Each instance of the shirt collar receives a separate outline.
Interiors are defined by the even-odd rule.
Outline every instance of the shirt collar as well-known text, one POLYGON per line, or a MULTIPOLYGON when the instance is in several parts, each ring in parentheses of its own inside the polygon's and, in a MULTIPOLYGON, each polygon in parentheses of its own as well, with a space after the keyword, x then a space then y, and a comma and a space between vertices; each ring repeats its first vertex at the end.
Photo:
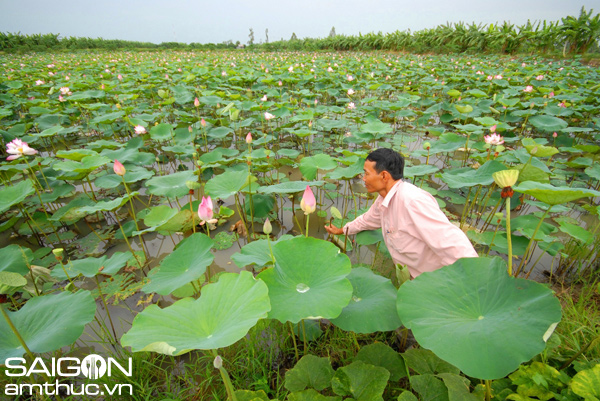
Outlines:
POLYGON ((403 182, 400 178, 390 190, 387 194, 382 203, 382 207, 383 206, 387 208, 393 197, 399 190, 403 182))

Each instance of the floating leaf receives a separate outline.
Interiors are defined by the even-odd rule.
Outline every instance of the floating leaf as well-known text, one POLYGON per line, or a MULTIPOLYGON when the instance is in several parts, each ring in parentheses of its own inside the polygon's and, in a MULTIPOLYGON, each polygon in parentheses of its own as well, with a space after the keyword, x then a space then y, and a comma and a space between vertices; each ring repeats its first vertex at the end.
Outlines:
POLYGON ((164 309, 160 309, 157 305, 151 305, 135 317, 131 329, 121 337, 121 345, 131 347, 134 352, 152 351, 170 355, 180 355, 194 349, 215 349, 229 346, 245 336, 258 320, 267 316, 270 306, 267 287, 262 281, 254 279, 250 272, 243 271, 239 274, 225 273, 220 276, 217 283, 204 286, 199 299, 185 298, 164 309))
POLYGON ((205 272, 207 267, 212 263, 214 256, 210 251, 213 245, 213 241, 207 236, 201 233, 195 233, 178 244, 177 248, 163 259, 158 267, 151 270, 148 277, 151 281, 141 289, 145 292, 150 293, 155 292, 162 295, 166 295, 188 283, 201 277, 205 272))
POLYGON ((539 283, 508 276, 505 262, 498 258, 463 258, 451 265, 419 276, 415 280, 404 283, 398 292, 397 307, 400 317, 405 326, 411 329, 420 345, 435 352, 438 356, 458 367, 467 375, 482 379, 494 379, 504 377, 537 354, 544 350, 546 337, 561 319, 561 306, 550 289, 539 283), (503 334, 507 331, 519 333, 519 341, 514 341, 503 334), (455 338, 469 338, 468 342, 456 342, 455 338))
POLYGON ((182 197, 188 194, 189 190, 186 184, 186 181, 196 180, 197 178, 192 171, 187 170, 163 176, 156 176, 146 181, 144 185, 148 188, 148 192, 154 195, 161 196, 165 196, 171 198, 182 197))
POLYGON ((350 259, 344 254, 340 253, 338 248, 330 242, 313 238, 298 237, 291 240, 278 243, 272 246, 273 252, 276 262, 276 266, 265 270, 258 275, 269 286, 269 296, 272 302, 272 309, 268 317, 284 322, 289 321, 296 323, 303 319, 334 318, 340 315, 341 311, 348 303, 352 294, 352 284, 345 278, 351 271, 350 259), (327 265, 327 269, 322 268, 327 265))
MULTIPOLYGON (((89 291, 80 290, 76 293, 66 292, 35 297, 29 300, 22 308, 15 312, 7 311, 8 315, 30 350, 35 353, 51 352, 73 343, 80 337, 86 324, 90 322, 94 317, 96 309, 96 304, 89 291)), ((4 319, 0 319, 0 330, 3 334, 0 338, 0 359, 4 361, 8 358, 22 357, 25 351, 17 338, 4 319)))

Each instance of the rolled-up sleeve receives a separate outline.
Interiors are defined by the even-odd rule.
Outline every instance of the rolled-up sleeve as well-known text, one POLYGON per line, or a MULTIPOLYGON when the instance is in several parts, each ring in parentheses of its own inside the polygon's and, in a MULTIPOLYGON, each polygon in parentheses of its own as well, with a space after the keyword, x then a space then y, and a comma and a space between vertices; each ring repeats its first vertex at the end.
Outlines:
POLYGON ((369 209, 368 211, 354 220, 348 223, 343 227, 344 233, 348 233, 350 235, 356 234, 362 231, 367 230, 373 230, 381 228, 381 198, 379 197, 369 209))

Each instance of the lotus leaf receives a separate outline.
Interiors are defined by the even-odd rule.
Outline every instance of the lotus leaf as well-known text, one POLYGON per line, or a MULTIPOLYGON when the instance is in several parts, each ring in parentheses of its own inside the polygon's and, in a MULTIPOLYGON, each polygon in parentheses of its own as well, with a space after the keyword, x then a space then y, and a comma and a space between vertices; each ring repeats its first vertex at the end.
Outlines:
POLYGON ((296 323, 303 319, 334 318, 340 315, 343 309, 348 303, 352 295, 352 285, 345 277, 351 272, 350 261, 347 255, 340 253, 336 246, 326 241, 313 238, 298 237, 291 240, 280 242, 272 246, 274 256, 276 263, 274 267, 265 270, 258 275, 269 286, 269 293, 272 303, 272 309, 268 317, 284 322, 289 321, 296 323))
POLYGON ((31 181, 29 180, 25 180, 11 186, 6 186, 0 189, 0 213, 2 213, 9 209, 12 206, 16 204, 24 201, 28 196, 33 194, 35 190, 31 181))
POLYGON ((390 280, 375 274, 369 269, 362 267, 352 268, 351 272, 347 277, 352 284, 353 288, 353 294, 349 304, 343 310, 339 317, 331 320, 332 323, 346 331, 353 331, 357 333, 372 333, 378 331, 389 331, 394 330, 402 325, 395 312, 396 290, 390 280))
POLYGON ((135 317, 131 328, 121 339, 121 345, 131 347, 134 352, 152 351, 170 355, 180 355, 194 349, 215 349, 229 346, 245 336, 258 320, 266 317, 270 307, 267 287, 262 281, 254 279, 251 273, 243 271, 239 274, 225 273, 220 276, 217 283, 205 285, 202 290, 202 294, 199 299, 185 298, 164 309, 160 309, 157 305, 151 305, 135 317))
MULTIPOLYGON (((57 350, 74 342, 80 337, 86 324, 93 320, 96 310, 96 305, 89 291, 81 290, 75 293, 67 292, 35 297, 29 300, 20 310, 13 312, 7 312, 12 322, 31 351, 35 353, 42 353, 57 350)), ((12 357, 22 357, 25 351, 17 338, 4 319, 0 319, 0 330, 3 334, 0 338, 0 360, 5 360, 12 357)))
POLYGON ((319 391, 323 390, 331 385, 331 380, 334 376, 334 372, 331 366, 329 359, 315 356, 310 354, 302 357, 293 368, 287 371, 285 375, 285 388, 291 391, 301 391, 307 388, 315 389, 319 391))
POLYGON ((600 196, 600 192, 594 190, 582 188, 574 188, 565 186, 557 187, 550 184, 528 181, 519 184, 513 188, 515 191, 528 194, 549 205, 556 205, 587 197, 596 197, 600 196))
POLYGON ((348 365, 337 369, 332 381, 332 386, 334 393, 344 396, 352 396, 354 400, 373 401, 383 401, 382 396, 387 384, 390 374, 387 370, 381 367, 370 365, 360 361, 356 361, 348 365))
POLYGON ((509 276, 504 262, 498 258, 463 258, 451 265, 432 272, 423 274, 401 286, 398 292, 397 307, 399 316, 406 327, 412 329, 416 339, 424 347, 433 351, 441 358, 455 365, 467 375, 482 379, 495 379, 503 377, 518 368, 521 363, 525 362, 545 349, 545 341, 561 318, 560 304, 548 288, 538 283, 509 276), (507 331, 519 333, 519 341, 513 341, 503 334, 507 331), (456 342, 456 338, 469 340, 456 342))
POLYGON ((171 198, 183 197, 189 193, 189 190, 186 184, 186 181, 198 180, 193 171, 188 170, 162 176, 156 176, 146 181, 144 185, 146 186, 151 194, 159 196, 165 196, 171 198))
POLYGON ((390 372, 390 380, 395 381, 399 380, 407 375, 407 370, 403 359, 400 354, 387 345, 380 342, 375 342, 361 348, 357 354, 354 360, 359 360, 370 365, 377 366, 384 368, 390 372))
POLYGON ((198 279, 205 273, 206 267, 210 265, 214 258, 210 250, 213 245, 213 241, 203 233, 195 233, 178 244, 177 248, 163 259, 158 267, 151 270, 148 277, 151 281, 141 289, 147 293, 155 292, 162 295, 166 295, 188 283, 198 279))
POLYGON ((236 194, 249 184, 250 180, 255 182, 256 178, 250 175, 247 170, 243 170, 239 171, 228 171, 222 174, 215 176, 206 183, 205 190, 213 199, 219 198, 224 200, 236 194))

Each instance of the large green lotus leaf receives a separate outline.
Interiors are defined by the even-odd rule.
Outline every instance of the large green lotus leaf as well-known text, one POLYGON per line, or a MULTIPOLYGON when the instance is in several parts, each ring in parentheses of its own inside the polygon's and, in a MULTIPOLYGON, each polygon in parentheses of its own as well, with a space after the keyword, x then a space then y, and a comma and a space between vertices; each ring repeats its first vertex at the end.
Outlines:
POLYGON ((390 373, 384 368, 367 364, 361 361, 356 361, 344 367, 338 368, 332 380, 332 388, 334 393, 343 396, 351 396, 354 400, 369 401, 383 401, 382 395, 387 385, 390 373))
POLYGON ((326 154, 317 154, 317 155, 308 157, 304 157, 300 162, 299 168, 302 174, 306 179, 310 180, 314 180, 316 176, 319 169, 326 170, 330 170, 334 169, 338 167, 338 163, 330 156, 326 154))
POLYGON ((509 276, 505 262, 499 258, 461 258, 455 263, 432 272, 425 273, 401 286, 398 292, 397 305, 398 314, 406 327, 411 329, 420 345, 435 352, 439 357, 456 366, 468 376, 483 379, 497 379, 505 376, 545 349, 545 342, 561 318, 561 307, 551 290, 539 283, 509 276), (518 332, 518 342, 505 334, 518 332))
POLYGON ((11 295, 23 288, 27 283, 27 281, 21 274, 17 273, 4 271, 0 271, 0 295, 11 295))
POLYGON ((532 125, 536 128, 542 131, 547 132, 552 132, 559 131, 568 127, 568 123, 561 119, 560 118, 547 115, 535 115, 537 116, 532 116, 529 120, 532 125))
POLYGON ((390 124, 384 123, 378 120, 373 120, 365 124, 361 125, 360 131, 363 132, 376 135, 377 134, 387 134, 393 132, 393 128, 390 124))
POLYGON ((535 155, 535 157, 548 157, 560 152, 557 148, 550 146, 545 146, 537 143, 531 138, 523 138, 522 143, 525 148, 530 155, 535 155))
POLYGON ((289 321, 296 323, 303 319, 316 319, 323 318, 330 319, 339 316, 342 310, 348 303, 352 295, 352 284, 345 278, 351 271, 351 264, 349 258, 330 242, 314 238, 297 237, 291 240, 280 242, 272 246, 273 252, 276 262, 275 267, 266 269, 257 276, 264 280, 269 288, 269 293, 272 303, 272 309, 268 317, 284 322, 289 321))
POLYGON ((364 163, 365 159, 359 158, 355 163, 348 167, 338 167, 327 175, 328 178, 335 180, 343 179, 347 180, 355 177, 363 173, 364 163))
POLYGON ((218 198, 222 199, 226 199, 236 194, 248 185, 250 175, 249 175, 248 171, 241 170, 239 171, 229 171, 215 176, 206 183, 205 187, 205 191, 214 199, 218 198))
POLYGON ((217 127, 210 129, 210 130, 207 135, 212 138, 218 139, 222 139, 226 137, 230 134, 234 132, 232 128, 226 127, 217 127))
POLYGON ((173 128, 170 124, 166 123, 162 123, 154 126, 150 129, 150 135, 153 140, 160 142, 169 140, 173 139, 173 128))
MULTIPOLYGON (((96 304, 89 291, 81 290, 75 293, 64 292, 54 295, 46 295, 32 298, 19 310, 15 312, 8 311, 11 320, 30 350, 34 353, 41 353, 53 351, 73 343, 80 337, 86 324, 90 322, 94 317, 96 309, 96 304)), ((0 360, 13 357, 22 357, 25 352, 19 341, 4 319, 0 319, 0 360)))
MULTIPOLYGON (((540 221, 539 218, 532 214, 528 214, 526 215, 522 215, 511 219, 511 226, 514 230, 523 234, 527 238, 531 239, 540 221)), ((543 241, 552 240, 546 237, 556 232, 558 230, 555 226, 545 222, 542 222, 536 234, 535 241, 543 241)), ((505 221, 503 225, 506 225, 505 221)))
POLYGON ((356 237, 355 241, 357 245, 371 245, 375 244, 379 242, 383 242, 383 235, 381 229, 374 230, 364 230, 358 233, 356 237))
POLYGON ((416 166, 409 166, 404 169, 404 177, 408 178, 415 177, 432 174, 438 171, 439 167, 432 165, 420 165, 416 166))
POLYGON ((94 124, 100 123, 101 124, 109 124, 119 119, 125 115, 125 111, 119 111, 115 112, 101 115, 98 116, 89 121, 94 124))
POLYGON ((94 98, 104 98, 106 95, 105 91, 101 90, 88 90, 86 91, 78 92, 74 94, 69 96, 67 100, 72 101, 86 100, 94 98))
POLYGON ((77 161, 81 161, 84 157, 91 156, 97 156, 98 154, 96 151, 89 149, 82 148, 84 149, 61 150, 56 152, 56 157, 71 160, 77 161))
POLYGON ((98 188, 108 189, 115 188, 123 183, 123 178, 127 184, 132 183, 139 181, 148 179, 154 176, 154 172, 141 167, 134 167, 132 168, 128 168, 124 176, 122 177, 118 175, 114 174, 110 174, 102 176, 96 179, 94 183, 98 188))
POLYGON ((443 173, 441 177, 443 181, 447 183, 449 188, 460 188, 471 187, 477 185, 491 185, 494 181, 492 174, 495 172, 507 169, 503 164, 494 160, 487 161, 487 162, 477 169, 473 169, 468 167, 465 168, 453 169, 447 172, 443 173))
POLYGON ((77 210, 78 213, 91 214, 102 211, 111 211, 117 209, 127 203, 131 197, 137 196, 140 193, 136 191, 129 194, 113 200, 107 201, 98 201, 95 205, 91 206, 87 206, 79 207, 77 210))
POLYGON ((549 205, 556 205, 587 197, 596 197, 600 196, 600 192, 594 190, 582 188, 575 188, 564 186, 558 187, 548 184, 530 181, 525 181, 512 188, 516 191, 530 195, 543 202, 549 205))
MULTIPOLYGON (((255 265, 259 268, 264 266, 267 264, 272 262, 271 253, 267 239, 252 241, 241 248, 239 253, 236 253, 231 256, 232 261, 239 267, 243 268, 246 266, 255 265)), ((285 241, 294 238, 292 235, 284 235, 276 241, 271 241, 271 246, 280 241, 285 241)))
POLYGON ((192 230, 194 224, 199 223, 199 218, 196 212, 192 212, 189 208, 185 208, 181 210, 165 223, 155 228, 157 232, 184 232, 192 230))
POLYGON ((53 165, 53 169, 63 171, 81 173, 89 173, 104 165, 108 164, 111 161, 108 158, 100 155, 94 156, 86 156, 81 159, 81 161, 72 161, 58 162, 53 165))
MULTIPOLYGON (((123 163, 126 163, 140 165, 152 165, 155 161, 155 157, 153 154, 144 152, 139 152, 137 148, 133 147, 126 148, 113 150, 109 149, 104 149, 100 154, 107 157, 113 161, 118 160, 123 163)), ((129 144, 130 144, 134 141, 130 141, 129 144)))
POLYGON ((514 167, 519 171, 519 176, 518 178, 520 182, 529 181, 533 181, 545 183, 549 183, 550 179, 549 178, 550 174, 537 167, 530 164, 521 164, 514 167))
POLYGON ((379 331, 391 331, 401 326, 401 322, 395 312, 396 296, 396 289, 389 279, 375 274, 369 269, 363 267, 354 268, 347 277, 353 287, 353 294, 349 304, 343 310, 339 317, 331 320, 332 323, 346 331, 353 331, 357 333, 371 333, 379 331))
POLYGON ((60 208, 50 216, 49 220, 54 221, 62 221, 67 224, 71 224, 76 222, 81 218, 85 217, 86 213, 79 212, 79 208, 83 206, 92 206, 96 203, 85 194, 80 194, 64 206, 60 208))
POLYGON ((323 118, 322 119, 318 119, 316 122, 316 126, 321 128, 326 131, 330 131, 335 128, 342 129, 346 127, 350 124, 350 121, 342 118, 343 119, 337 119, 335 120, 323 118))
POLYGON ((588 400, 600 399, 600 364, 596 364, 592 369, 583 370, 577 373, 569 383, 570 389, 576 394, 588 400))
POLYGON ((158 227, 166 223, 178 213, 178 211, 166 205, 160 205, 151 208, 147 215, 143 218, 144 224, 149 227, 158 227))
POLYGON ((312 388, 319 391, 323 390, 331 385, 331 380, 334 376, 334 372, 332 368, 331 363, 328 358, 315 356, 308 354, 301 358, 292 369, 288 370, 285 374, 285 388, 291 391, 301 391, 307 388, 312 388))
POLYGON ((151 270, 148 277, 151 281, 141 289, 145 292, 150 293, 155 292, 162 295, 167 295, 186 284, 199 278, 205 273, 207 267, 212 263, 214 256, 210 251, 213 245, 213 241, 207 236, 201 233, 195 233, 178 244, 177 248, 163 259, 158 267, 151 270))
POLYGON ((131 347, 134 352, 145 351, 152 351, 170 355, 179 355, 194 349, 215 349, 229 346, 245 336, 258 320, 267 316, 270 306, 267 286, 260 280, 256 280, 250 272, 243 271, 239 274, 225 273, 220 276, 217 283, 204 286, 200 299, 185 298, 164 309, 160 309, 157 305, 151 305, 135 317, 132 327, 121 339, 121 345, 131 347))
POLYGON ((151 194, 159 196, 165 196, 170 198, 183 197, 189 193, 189 189, 186 184, 186 181, 197 181, 197 178, 192 170, 188 170, 162 176, 156 176, 146 181, 144 185, 146 186, 151 194))
POLYGON ((306 186, 317 187, 323 186, 326 183, 323 181, 289 181, 281 183, 259 188, 257 192, 268 194, 272 193, 283 194, 288 194, 301 192, 305 190, 306 186))
POLYGON ((22 275, 29 273, 29 269, 28 266, 34 258, 33 253, 30 249, 15 244, 11 244, 0 249, 0 272, 2 271, 18 273, 22 275))
POLYGON ((65 280, 69 278, 73 278, 81 274, 86 277, 93 277, 100 273, 107 275, 112 275, 118 272, 133 256, 131 252, 127 251, 128 252, 117 252, 109 258, 105 255, 98 258, 91 257, 83 259, 68 261, 70 262, 64 264, 64 270, 57 264, 53 269, 51 275, 60 280, 65 280))
POLYGON ((11 186, 6 186, 0 190, 0 213, 2 213, 9 209, 12 206, 25 200, 27 197, 35 192, 32 182, 29 180, 25 180, 11 186))
MULTIPOLYGON (((478 244, 482 244, 487 246, 491 246, 491 249, 502 254, 508 254, 508 248, 507 233, 503 231, 497 231, 495 235, 493 231, 486 231, 481 233, 471 230, 466 232, 469 239, 478 244)), ((515 256, 523 256, 530 241, 525 236, 518 236, 511 233, 512 253, 515 256)))
POLYGON ((384 368, 390 372, 390 380, 396 381, 406 376, 407 370, 402 356, 397 352, 387 345, 380 342, 375 342, 361 348, 354 360, 359 360, 368 364, 384 368))
POLYGON ((559 230, 565 233, 587 245, 592 243, 593 238, 593 234, 589 231, 578 225, 572 224, 565 222, 560 221, 559 230))
POLYGON ((600 180, 600 164, 593 164, 592 166, 588 167, 584 170, 585 173, 592 178, 597 179, 595 180, 600 180))

